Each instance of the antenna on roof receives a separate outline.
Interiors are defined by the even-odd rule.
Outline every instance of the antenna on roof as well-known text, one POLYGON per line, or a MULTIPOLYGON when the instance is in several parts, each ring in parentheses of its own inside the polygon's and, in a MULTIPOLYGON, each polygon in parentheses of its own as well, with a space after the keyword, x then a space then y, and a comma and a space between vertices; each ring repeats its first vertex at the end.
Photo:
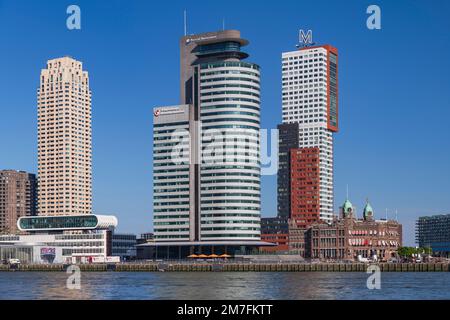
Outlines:
POLYGON ((187 34, 187 12, 185 8, 184 13, 184 36, 188 35, 187 34))
POLYGON ((386 215, 385 219, 387 222, 388 218, 388 208, 386 208, 386 215))
POLYGON ((396 208, 395 216, 395 220, 398 221, 398 211, 396 208))
POLYGON ((349 187, 347 183, 346 190, 346 197, 348 201, 349 198, 349 187))
POLYGON ((225 18, 223 18, 222 21, 222 28, 224 32, 225 29, 225 18))

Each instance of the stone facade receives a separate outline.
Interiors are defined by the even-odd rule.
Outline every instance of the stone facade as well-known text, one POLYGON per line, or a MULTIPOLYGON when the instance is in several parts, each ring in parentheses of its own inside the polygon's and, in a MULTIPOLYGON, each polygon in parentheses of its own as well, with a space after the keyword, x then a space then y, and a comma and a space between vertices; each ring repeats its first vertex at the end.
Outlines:
POLYGON ((68 57, 49 60, 46 68, 41 70, 40 83, 37 95, 38 107, 38 214, 42 216, 92 214, 92 163, 91 108, 91 93, 89 82, 88 72, 84 70, 81 62, 68 57))

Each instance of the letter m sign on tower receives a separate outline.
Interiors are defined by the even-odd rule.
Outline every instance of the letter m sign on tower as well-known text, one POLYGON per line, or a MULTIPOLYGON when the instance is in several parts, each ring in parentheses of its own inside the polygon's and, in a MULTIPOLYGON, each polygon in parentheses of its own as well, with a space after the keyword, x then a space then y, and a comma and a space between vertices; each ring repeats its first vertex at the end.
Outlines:
POLYGON ((309 46, 313 44, 312 35, 312 30, 308 30, 306 34, 305 35, 305 31, 302 29, 300 29, 299 32, 299 42, 301 46, 309 46))

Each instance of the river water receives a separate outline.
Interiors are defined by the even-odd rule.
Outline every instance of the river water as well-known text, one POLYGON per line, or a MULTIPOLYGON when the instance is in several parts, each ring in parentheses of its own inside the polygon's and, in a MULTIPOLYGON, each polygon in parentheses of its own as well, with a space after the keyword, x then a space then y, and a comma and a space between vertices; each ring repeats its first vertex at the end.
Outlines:
POLYGON ((450 299, 450 273, 381 273, 381 289, 370 290, 366 287, 368 275, 363 273, 301 272, 297 273, 255 272, 238 273, 214 272, 197 273, 167 272, 133 272, 85 272, 80 275, 80 289, 68 289, 66 283, 69 275, 63 272, 0 272, 0 299, 141 299, 253 299, 335 299, 339 300, 378 299, 450 299))

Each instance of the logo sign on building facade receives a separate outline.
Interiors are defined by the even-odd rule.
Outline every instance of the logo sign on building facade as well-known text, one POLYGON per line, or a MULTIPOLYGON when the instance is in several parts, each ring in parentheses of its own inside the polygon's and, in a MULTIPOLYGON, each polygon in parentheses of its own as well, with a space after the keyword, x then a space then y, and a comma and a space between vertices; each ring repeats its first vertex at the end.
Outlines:
POLYGON ((41 251, 41 255, 56 255, 56 248, 41 248, 40 253, 41 251))
POLYGON ((54 259, 55 261, 56 253, 56 248, 46 247, 40 249, 40 255, 42 260, 48 263, 53 263, 54 259))
POLYGON ((170 115, 181 114, 185 112, 185 111, 182 107, 178 106, 173 106, 175 107, 165 107, 161 109, 155 109, 153 113, 155 117, 158 117, 162 115, 170 115))
POLYGON ((303 29, 300 29, 299 32, 299 43, 298 47, 307 47, 313 45, 313 35, 312 30, 308 30, 306 33, 303 29))

